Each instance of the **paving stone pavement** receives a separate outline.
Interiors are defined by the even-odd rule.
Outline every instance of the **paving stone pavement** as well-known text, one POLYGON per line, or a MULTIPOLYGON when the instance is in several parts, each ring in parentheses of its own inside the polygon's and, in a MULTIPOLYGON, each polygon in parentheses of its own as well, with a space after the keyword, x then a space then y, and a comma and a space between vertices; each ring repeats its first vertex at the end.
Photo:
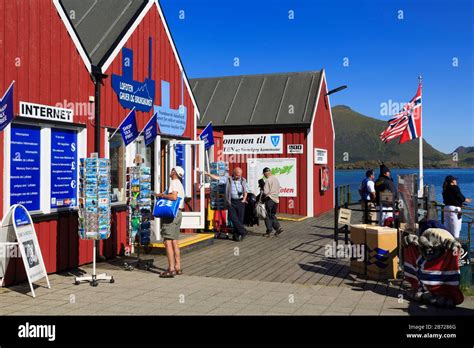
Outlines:
POLYGON ((454 310, 438 309, 408 301, 400 281, 375 281, 358 277, 351 273, 348 258, 328 258, 325 254, 326 247, 333 242, 333 214, 328 214, 298 222, 282 221, 285 233, 275 238, 261 237, 265 230, 263 224, 250 228, 251 233, 240 244, 229 240, 215 240, 214 244, 183 255, 182 262, 185 274, 171 279, 160 279, 157 274, 166 267, 166 258, 162 255, 147 255, 147 259, 153 256, 155 268, 150 271, 139 270, 125 271, 122 266, 124 260, 120 258, 98 263, 98 273, 107 272, 114 276, 115 284, 104 283, 94 288, 86 284, 74 285, 74 275, 80 275, 83 271, 91 273, 91 264, 69 272, 50 275, 51 289, 40 287, 35 290, 38 298, 31 297, 28 283, 0 289, 0 315, 234 315, 474 315, 474 297, 466 297, 465 302, 454 310))
MULTIPOLYGON (((119 267, 105 263, 99 263, 98 272, 107 272, 114 276, 115 283, 101 283, 96 288, 85 283, 74 286, 74 275, 70 273, 50 275, 51 289, 40 286, 35 289, 37 298, 31 297, 28 283, 0 289, 0 315, 344 315, 474 315, 474 297, 467 297, 464 303, 454 310, 438 309, 403 300, 398 297, 358 288, 268 282, 263 281, 215 278, 189 275, 178 276, 172 279, 160 279, 157 273, 140 270, 126 271, 119 267)), ((92 268, 88 265, 80 269, 90 272, 92 268)), ((45 280, 38 283, 44 286, 45 280)))

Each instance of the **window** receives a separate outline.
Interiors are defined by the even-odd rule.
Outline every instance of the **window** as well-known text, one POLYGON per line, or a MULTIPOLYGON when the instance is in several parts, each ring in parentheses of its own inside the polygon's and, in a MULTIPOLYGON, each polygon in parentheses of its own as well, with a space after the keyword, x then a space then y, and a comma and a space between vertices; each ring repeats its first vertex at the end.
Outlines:
POLYGON ((123 142, 121 134, 118 132, 112 136, 112 137, 109 141, 109 157, 111 165, 111 176, 112 202, 124 202, 126 199, 125 184, 126 186, 126 156, 125 145, 123 142))
POLYGON ((4 193, 7 204, 3 207, 5 212, 13 204, 22 204, 31 213, 48 213, 55 210, 77 208, 78 186, 78 159, 86 155, 86 129, 71 125, 54 125, 47 123, 34 123, 23 121, 16 121, 9 126, 5 132, 4 143, 4 158, 9 158, 4 163, 4 193))

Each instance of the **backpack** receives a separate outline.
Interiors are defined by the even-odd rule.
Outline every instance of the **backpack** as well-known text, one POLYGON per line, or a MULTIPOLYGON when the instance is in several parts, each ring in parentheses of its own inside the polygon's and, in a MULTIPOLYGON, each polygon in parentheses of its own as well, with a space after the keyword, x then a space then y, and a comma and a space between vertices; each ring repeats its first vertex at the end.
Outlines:
POLYGON ((367 196, 369 195, 369 192, 367 188, 367 184, 369 180, 369 178, 364 178, 361 183, 359 187, 359 194, 362 200, 367 200, 367 196))

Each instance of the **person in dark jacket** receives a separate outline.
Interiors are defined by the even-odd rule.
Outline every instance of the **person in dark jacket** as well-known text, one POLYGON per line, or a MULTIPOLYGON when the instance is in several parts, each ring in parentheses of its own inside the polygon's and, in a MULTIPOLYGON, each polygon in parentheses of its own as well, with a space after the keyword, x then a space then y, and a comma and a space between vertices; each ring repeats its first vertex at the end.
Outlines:
MULTIPOLYGON (((380 166, 380 173, 378 178, 375 183, 376 203, 378 205, 380 201, 380 192, 390 192, 393 194, 393 198, 395 201, 398 197, 398 193, 395 185, 392 179, 390 169, 382 163, 380 166)), ((393 218, 392 206, 382 206, 382 210, 380 215, 379 224, 382 226, 384 226, 385 219, 389 218, 393 218)))
POLYGON ((462 220, 461 209, 463 204, 472 202, 472 198, 466 198, 462 193, 457 183, 457 178, 449 174, 445 179, 443 186, 443 190, 442 194, 443 198, 443 203, 445 204, 444 211, 444 219, 447 230, 458 240, 462 224, 462 220))

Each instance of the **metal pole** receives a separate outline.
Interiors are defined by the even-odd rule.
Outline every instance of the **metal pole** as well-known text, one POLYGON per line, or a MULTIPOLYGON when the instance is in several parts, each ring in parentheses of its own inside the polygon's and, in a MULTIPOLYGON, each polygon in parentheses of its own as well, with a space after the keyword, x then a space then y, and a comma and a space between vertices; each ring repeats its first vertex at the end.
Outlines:
MULTIPOLYGON (((107 77, 107 75, 102 74, 101 68, 94 66, 92 68, 92 79, 94 83, 95 90, 94 103, 95 126, 94 131, 94 153, 95 151, 100 159, 100 154, 101 146, 100 148, 101 124, 100 114, 101 98, 101 85, 103 78, 107 77)), ((94 273, 95 271, 95 267, 96 257, 99 256, 100 250, 100 241, 95 239, 94 244, 94 273)))
MULTIPOLYGON (((420 105, 419 109, 418 107, 419 112, 420 124, 419 147, 419 183, 418 196, 422 198, 424 182, 423 167, 423 149, 422 118, 422 105, 420 105)), ((422 77, 420 74, 419 79, 419 84, 421 88, 422 81, 422 77)), ((422 97, 422 91, 420 91, 420 97, 422 97)), ((423 99, 421 99, 421 104, 423 101, 423 99)))
POLYGON ((337 245, 338 237, 338 214, 339 196, 338 194, 339 188, 340 187, 336 187, 335 190, 335 199, 334 218, 334 239, 337 245))

